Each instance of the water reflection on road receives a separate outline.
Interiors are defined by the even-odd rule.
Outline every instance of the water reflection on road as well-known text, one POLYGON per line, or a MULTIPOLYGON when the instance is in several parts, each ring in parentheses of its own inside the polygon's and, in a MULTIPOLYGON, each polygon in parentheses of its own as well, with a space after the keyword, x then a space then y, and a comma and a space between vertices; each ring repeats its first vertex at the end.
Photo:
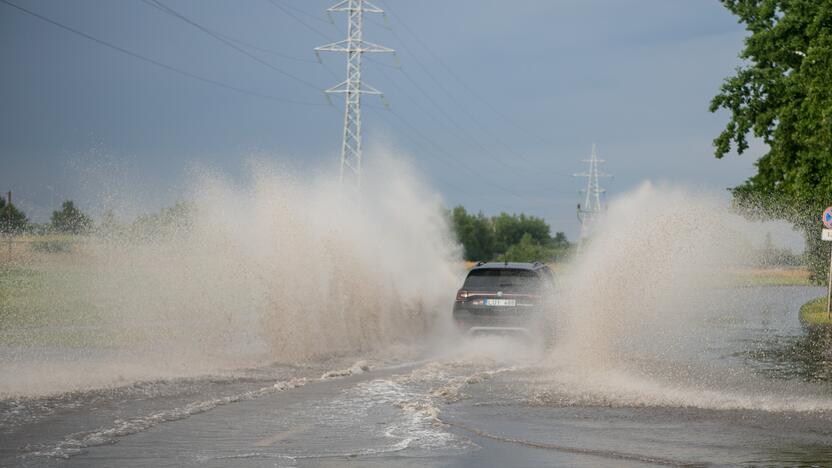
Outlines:
POLYGON ((832 463, 832 340, 829 329, 803 327, 796 317, 799 305, 823 291, 805 286, 731 289, 707 305, 679 336, 658 337, 622 362, 580 367, 559 360, 557 347, 551 354, 500 338, 465 341, 415 362, 377 364, 372 370, 329 374, 327 379, 317 367, 260 369, 238 378, 149 383, 139 389, 68 395, 53 399, 3 401, 2 463, 35 466, 142 466, 167 464, 209 466, 595 466, 604 465, 627 466, 711 464, 791 465, 832 463), (665 340, 676 342, 663 352, 656 351, 665 340), (26 411, 37 413, 37 419, 26 419, 26 411))

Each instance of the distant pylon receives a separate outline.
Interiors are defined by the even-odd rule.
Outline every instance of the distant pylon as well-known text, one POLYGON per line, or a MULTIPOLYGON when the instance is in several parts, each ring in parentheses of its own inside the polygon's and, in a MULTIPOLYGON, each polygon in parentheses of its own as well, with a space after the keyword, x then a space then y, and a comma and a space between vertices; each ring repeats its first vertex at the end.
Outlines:
POLYGON ((587 177, 587 185, 586 189, 582 190, 585 196, 583 202, 577 205, 577 215, 581 225, 579 244, 579 248, 590 235, 595 228, 595 224, 601 215, 604 209, 601 203, 601 197, 606 192, 600 185, 599 178, 604 177, 610 177, 610 175, 600 172, 598 168, 599 164, 606 161, 597 158, 596 146, 593 142, 590 158, 582 161, 589 163, 589 171, 573 175, 577 177, 587 177))
POLYGON ((394 52, 393 49, 367 42, 362 39, 363 13, 383 13, 383 11, 366 0, 344 0, 327 9, 327 12, 347 11, 348 15, 347 39, 315 48, 316 54, 321 51, 347 52, 347 80, 327 90, 326 93, 345 93, 345 111, 342 146, 341 150, 340 181, 344 182, 345 177, 353 177, 356 185, 360 186, 362 166, 361 127, 361 94, 383 95, 380 91, 361 81, 361 55, 367 52, 394 52))

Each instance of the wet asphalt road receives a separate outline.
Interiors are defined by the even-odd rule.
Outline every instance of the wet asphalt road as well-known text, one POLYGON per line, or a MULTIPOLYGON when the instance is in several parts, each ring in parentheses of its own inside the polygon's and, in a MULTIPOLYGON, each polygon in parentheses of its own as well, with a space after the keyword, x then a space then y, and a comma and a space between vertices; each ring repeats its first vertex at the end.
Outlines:
POLYGON ((588 368, 559 361, 556 348, 551 355, 499 337, 473 340, 415 362, 378 366, 362 372, 359 365, 344 373, 321 379, 322 369, 313 366, 261 369, 242 376, 145 383, 107 392, 65 395, 59 398, 2 402, 2 465, 41 466, 501 466, 832 465, 832 340, 828 330, 806 329, 797 320, 796 307, 820 293, 817 288, 785 287, 740 290, 744 299, 731 304, 731 321, 702 319, 689 333, 691 341, 667 354, 648 353, 620 364, 588 368))

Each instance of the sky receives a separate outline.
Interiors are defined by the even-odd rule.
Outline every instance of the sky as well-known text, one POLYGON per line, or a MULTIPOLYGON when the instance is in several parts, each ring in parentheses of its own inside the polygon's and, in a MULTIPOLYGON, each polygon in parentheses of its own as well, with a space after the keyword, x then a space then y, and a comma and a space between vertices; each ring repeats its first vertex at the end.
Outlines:
MULTIPOLYGON (((707 106, 722 82, 739 64, 745 30, 717 0, 440 0, 378 0, 386 15, 366 15, 364 39, 396 49, 396 55, 376 54, 364 60, 363 79, 384 93, 389 109, 374 95, 363 98, 365 165, 373 164, 373 155, 387 150, 407 159, 449 207, 459 205, 488 214, 523 212, 545 218, 555 231, 564 231, 574 240, 579 228, 574 210, 585 182, 572 174, 586 170, 586 159, 594 142, 611 178, 601 180, 611 198, 647 180, 722 193, 754 174, 753 163, 765 150, 757 144, 745 155, 715 159, 711 142, 728 120, 727 113, 710 113, 707 106)), ((302 172, 326 170, 338 164, 344 101, 335 95, 329 104, 322 90, 344 81, 345 56, 322 52, 319 62, 312 48, 344 38, 345 14, 324 12, 332 2, 313 0, 160 0, 164 5, 232 42, 236 49, 200 29, 141 0, 7 0, 42 16, 123 50, 117 51, 0 2, 0 191, 13 190, 15 202, 36 221, 44 221, 62 199, 72 198, 95 214, 96 199, 118 193, 134 198, 139 211, 152 211, 180 199, 195 167, 210 167, 244 179, 246 163, 253 155, 302 172)))

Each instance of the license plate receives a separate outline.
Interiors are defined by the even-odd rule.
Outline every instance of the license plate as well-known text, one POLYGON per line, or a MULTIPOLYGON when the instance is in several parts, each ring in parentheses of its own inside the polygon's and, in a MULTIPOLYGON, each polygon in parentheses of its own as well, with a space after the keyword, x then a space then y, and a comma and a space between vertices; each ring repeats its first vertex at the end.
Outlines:
POLYGON ((490 306, 504 306, 513 307, 517 304, 515 299, 485 299, 485 305, 490 306))

